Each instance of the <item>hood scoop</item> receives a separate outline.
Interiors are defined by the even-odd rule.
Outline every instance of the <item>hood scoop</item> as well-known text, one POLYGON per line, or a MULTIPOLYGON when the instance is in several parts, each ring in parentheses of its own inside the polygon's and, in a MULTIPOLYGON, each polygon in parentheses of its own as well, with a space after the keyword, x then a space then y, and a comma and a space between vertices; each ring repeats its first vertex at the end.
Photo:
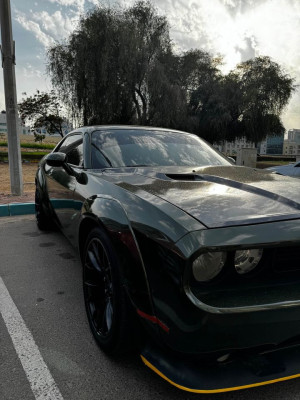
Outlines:
POLYGON ((166 177, 173 180, 180 181, 197 181, 202 180, 202 177, 198 175, 192 174, 165 174, 166 177))

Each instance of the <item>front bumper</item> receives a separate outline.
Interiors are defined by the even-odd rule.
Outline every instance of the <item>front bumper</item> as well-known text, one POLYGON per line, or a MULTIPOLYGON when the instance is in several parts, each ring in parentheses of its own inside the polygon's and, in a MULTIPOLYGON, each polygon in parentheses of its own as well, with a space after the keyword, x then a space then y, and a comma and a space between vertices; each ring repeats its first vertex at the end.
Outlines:
POLYGON ((176 355, 151 344, 146 346, 141 353, 141 358, 145 365, 171 384, 182 390, 195 393, 201 393, 205 394, 233 391, 270 384, 300 377, 300 347, 299 345, 257 354, 240 355, 222 362, 207 362, 199 359, 176 355))
MULTIPOLYGON (((295 340, 300 334, 300 323, 299 312, 300 308, 299 271, 295 280, 293 273, 278 274, 275 282, 269 281, 269 275, 264 276, 261 283, 259 276, 252 281, 245 278, 245 283, 238 284, 230 289, 221 291, 223 285, 215 286, 208 286, 207 293, 211 293, 217 298, 217 302, 207 302, 204 296, 197 294, 189 284, 189 275, 183 276, 183 283, 175 279, 181 274, 175 260, 165 257, 157 267, 148 268, 153 297, 155 316, 169 328, 169 334, 162 333, 162 339, 167 347, 179 352, 187 354, 201 354, 219 352, 230 352, 249 348, 279 346, 288 341, 295 340), (230 301, 229 305, 225 301, 225 294, 230 301)), ((287 246, 294 248, 300 248, 300 220, 292 220, 264 224, 207 230, 192 232, 176 243, 177 248, 187 261, 198 249, 221 251, 233 251, 237 249, 261 247, 271 249, 276 247, 287 246)), ((190 271, 186 267, 184 271, 190 271)))

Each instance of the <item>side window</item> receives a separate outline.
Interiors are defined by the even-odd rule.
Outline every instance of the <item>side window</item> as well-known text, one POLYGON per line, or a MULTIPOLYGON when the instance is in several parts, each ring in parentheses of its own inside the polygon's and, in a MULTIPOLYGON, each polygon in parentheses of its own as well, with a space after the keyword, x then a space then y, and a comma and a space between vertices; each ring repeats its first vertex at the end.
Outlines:
POLYGON ((83 144, 82 135, 80 134, 77 134, 67 137, 56 150, 57 151, 64 153, 67 155, 67 162, 73 165, 80 166, 84 165, 83 164, 83 144))
POLYGON ((82 139, 81 137, 81 142, 76 144, 76 146, 72 147, 72 149, 66 153, 67 155, 67 162, 74 165, 78 166, 82 166, 83 164, 83 146, 82 139))

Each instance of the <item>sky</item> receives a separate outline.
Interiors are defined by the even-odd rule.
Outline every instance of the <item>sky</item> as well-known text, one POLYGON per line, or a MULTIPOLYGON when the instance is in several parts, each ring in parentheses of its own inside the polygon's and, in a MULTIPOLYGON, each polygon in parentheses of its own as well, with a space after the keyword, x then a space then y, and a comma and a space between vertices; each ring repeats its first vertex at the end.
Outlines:
MULTIPOLYGON (((178 52, 188 50, 192 48, 199 48, 209 52, 213 55, 222 55, 224 59, 223 73, 228 72, 240 62, 259 55, 267 55, 277 62, 295 79, 295 83, 299 85, 283 115, 283 122, 286 129, 300 128, 300 4, 300 0, 152 0, 160 14, 166 15, 170 24, 170 35, 178 52)), ((114 4, 114 0, 45 0, 11 0, 11 5, 13 28, 13 37, 16 43, 16 76, 18 101, 22 100, 22 93, 33 94, 37 89, 45 91, 51 90, 51 83, 46 72, 47 59, 46 54, 48 47, 66 38, 76 27, 80 16, 88 10, 101 4, 114 4)), ((3 74, 0 78, 0 109, 5 109, 3 82, 3 74)), ((120 5, 132 5, 135 0, 119 0, 120 5)))

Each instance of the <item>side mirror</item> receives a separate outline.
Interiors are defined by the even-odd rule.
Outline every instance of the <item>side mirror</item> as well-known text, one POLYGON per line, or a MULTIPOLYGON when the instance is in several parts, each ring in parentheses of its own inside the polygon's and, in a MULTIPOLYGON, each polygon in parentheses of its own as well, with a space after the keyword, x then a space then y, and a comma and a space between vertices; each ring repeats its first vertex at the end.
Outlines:
POLYGON ((48 165, 52 167, 62 167, 65 165, 66 161, 66 154, 64 153, 59 152, 55 152, 47 155, 45 159, 47 164, 48 165))
POLYGON ((232 157, 228 156, 226 157, 234 164, 236 164, 236 160, 232 157))
POLYGON ((65 153, 57 152, 56 152, 48 154, 45 158, 47 166, 56 167, 62 167, 70 176, 74 176, 77 180, 80 183, 84 185, 87 184, 88 179, 86 174, 82 172, 79 173, 74 170, 67 162, 67 157, 65 153))

